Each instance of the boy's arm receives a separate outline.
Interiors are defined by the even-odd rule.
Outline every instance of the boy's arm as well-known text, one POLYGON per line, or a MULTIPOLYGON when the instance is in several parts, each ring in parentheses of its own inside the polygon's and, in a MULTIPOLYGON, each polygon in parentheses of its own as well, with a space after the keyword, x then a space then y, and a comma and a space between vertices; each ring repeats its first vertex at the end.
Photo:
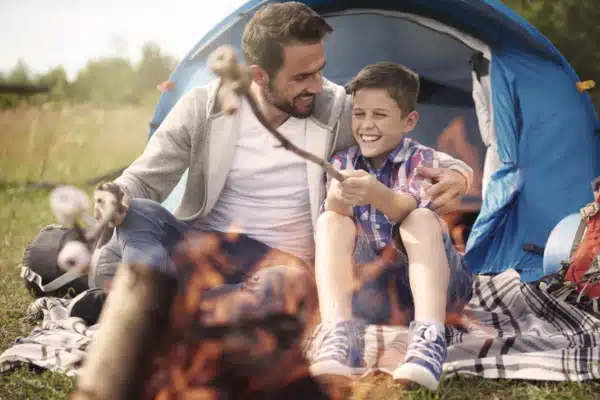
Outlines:
POLYGON ((197 88, 185 94, 173 107, 159 127, 149 140, 143 152, 115 181, 130 198, 145 198, 160 202, 164 201, 179 181, 190 163, 192 140, 194 134, 204 134, 203 130, 205 118, 205 107, 200 107, 207 102, 205 98, 207 94, 205 88, 197 88))
POLYGON ((398 223, 404 220, 411 212, 417 208, 418 204, 416 197, 410 194, 400 192, 386 186, 379 181, 375 180, 373 187, 372 199, 373 197, 372 205, 385 215, 390 221, 398 223))
POLYGON ((410 212, 417 208, 429 208, 431 205, 431 200, 426 194, 425 190, 432 184, 430 180, 418 174, 417 170, 419 166, 423 166, 431 168, 439 168, 440 164, 439 153, 427 147, 421 146, 411 152, 410 158, 397 168, 393 187, 389 188, 378 182, 379 185, 374 185, 373 205, 386 215, 390 221, 399 223, 407 217, 410 212))
POLYGON ((336 180, 335 183, 329 188, 328 193, 323 205, 323 211, 330 211, 335 212, 342 215, 351 217, 353 213, 352 206, 348 205, 342 201, 337 197, 337 190, 335 186, 338 182, 336 180))

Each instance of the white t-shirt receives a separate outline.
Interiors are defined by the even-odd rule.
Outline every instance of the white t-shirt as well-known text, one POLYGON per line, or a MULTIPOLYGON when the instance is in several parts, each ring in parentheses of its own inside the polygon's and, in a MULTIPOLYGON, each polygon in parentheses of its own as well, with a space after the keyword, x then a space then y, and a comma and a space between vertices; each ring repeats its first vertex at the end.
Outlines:
MULTIPOLYGON (((195 227, 204 231, 237 232, 294 255, 305 260, 314 258, 314 244, 306 166, 306 161, 290 151, 280 147, 276 147, 279 143, 276 138, 261 125, 244 99, 240 109, 240 132, 231 167, 223 189, 217 202, 208 215, 195 222, 195 227)), ((306 120, 291 117, 277 129, 295 145, 305 149, 306 120)))

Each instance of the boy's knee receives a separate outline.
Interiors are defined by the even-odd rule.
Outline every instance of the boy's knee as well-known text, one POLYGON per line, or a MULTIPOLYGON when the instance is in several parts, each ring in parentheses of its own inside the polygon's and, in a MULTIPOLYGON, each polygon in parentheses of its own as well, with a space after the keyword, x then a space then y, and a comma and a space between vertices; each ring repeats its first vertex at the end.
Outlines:
POLYGON ((326 230, 338 228, 349 229, 348 233, 349 232, 355 233, 356 228, 354 222, 350 217, 342 215, 332 211, 326 211, 318 217, 316 227, 319 230, 326 230))
POLYGON ((409 232, 426 231, 430 234, 442 234, 442 227, 440 223, 439 218, 433 211, 425 208, 417 208, 410 213, 402 222, 400 225, 400 232, 405 231, 409 232))

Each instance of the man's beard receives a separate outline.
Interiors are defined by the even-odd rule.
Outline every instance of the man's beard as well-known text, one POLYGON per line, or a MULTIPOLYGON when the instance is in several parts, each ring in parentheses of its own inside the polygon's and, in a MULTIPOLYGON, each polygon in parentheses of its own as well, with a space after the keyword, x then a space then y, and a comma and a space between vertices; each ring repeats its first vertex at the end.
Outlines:
POLYGON ((309 117, 312 113, 314 106, 314 94, 304 92, 300 93, 296 96, 291 101, 287 100, 278 100, 274 93, 273 88, 270 81, 263 90, 263 95, 266 101, 281 111, 293 117, 301 119, 309 117), (301 111, 296 108, 294 102, 299 97, 307 94, 311 94, 313 97, 313 101, 310 107, 307 111, 301 111))

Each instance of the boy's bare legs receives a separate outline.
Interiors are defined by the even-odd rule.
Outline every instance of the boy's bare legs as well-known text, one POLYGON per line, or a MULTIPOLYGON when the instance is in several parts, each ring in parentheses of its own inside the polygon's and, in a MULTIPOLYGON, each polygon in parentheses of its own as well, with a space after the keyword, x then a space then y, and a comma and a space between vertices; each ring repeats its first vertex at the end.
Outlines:
POLYGON ((352 319, 353 254, 357 229, 351 218, 331 211, 326 211, 318 218, 316 230, 315 269, 316 280, 318 292, 320 313, 322 322, 335 322, 352 319))
POLYGON ((321 318, 321 322, 331 327, 324 336, 323 343, 313 358, 310 369, 312 376, 341 376, 349 378, 356 374, 362 373, 360 353, 358 345, 358 323, 352 320, 353 259, 357 228, 351 218, 331 211, 326 211, 319 218, 316 225, 316 233, 315 272, 321 318))
POLYGON ((426 209, 416 209, 403 221, 400 227, 400 234, 408 256, 409 264, 409 279, 415 310, 414 321, 411 325, 409 335, 409 343, 404 361, 394 372, 394 379, 406 383, 414 383, 436 391, 442 371, 442 366, 447 354, 444 325, 446 310, 447 295, 450 275, 447 255, 442 238, 442 229, 436 214, 426 209))
POLYGON ((414 321, 436 321, 443 325, 445 319, 447 295, 449 280, 449 270, 448 261, 442 238, 442 229, 439 221, 434 213, 426 209, 416 209, 404 220, 400 227, 400 234, 406 250, 409 261, 409 271, 410 285, 414 303, 414 321))

